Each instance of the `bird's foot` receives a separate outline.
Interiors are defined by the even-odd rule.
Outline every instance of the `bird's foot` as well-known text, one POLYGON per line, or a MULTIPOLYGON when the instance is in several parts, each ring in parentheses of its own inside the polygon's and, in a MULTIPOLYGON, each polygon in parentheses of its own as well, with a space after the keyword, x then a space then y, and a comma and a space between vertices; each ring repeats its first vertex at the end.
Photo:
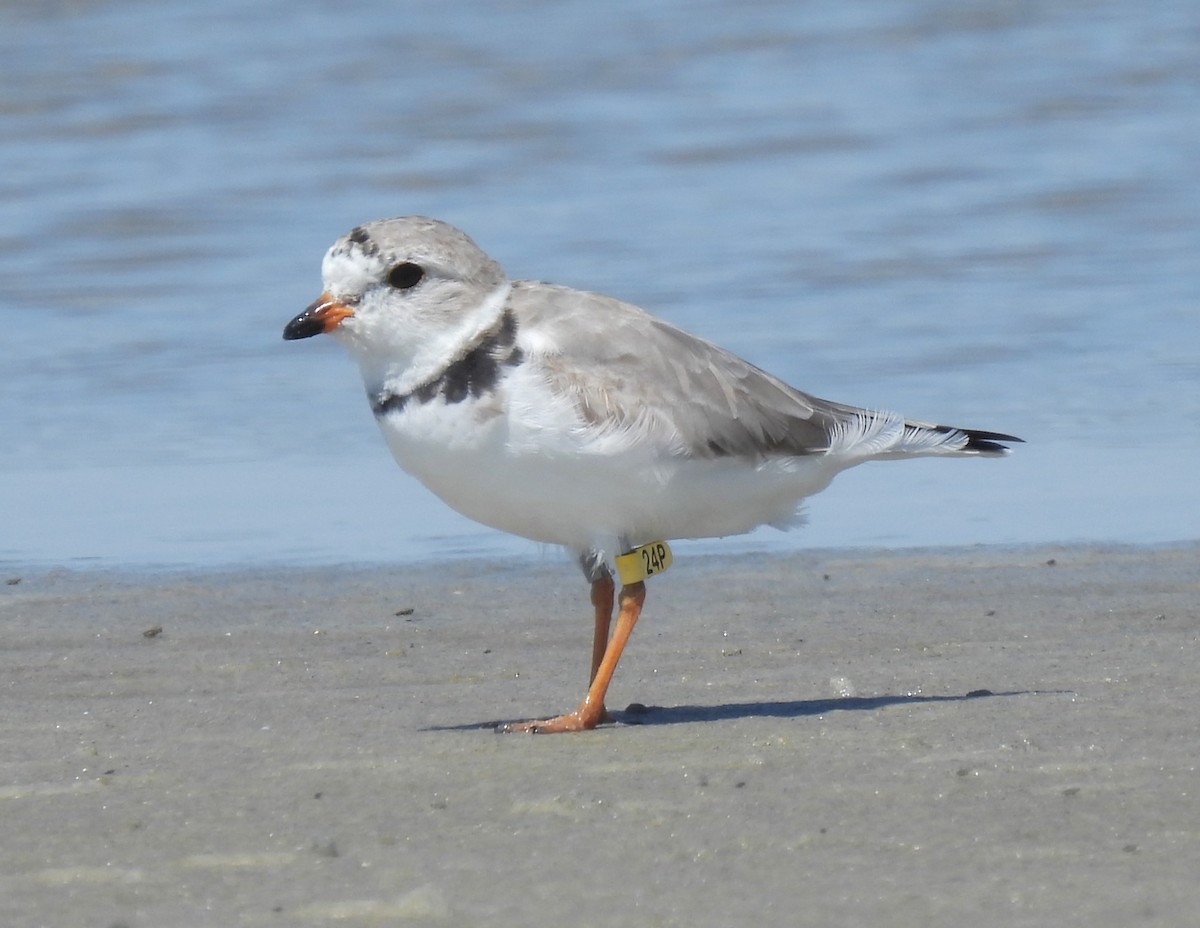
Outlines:
POLYGON ((569 713, 548 719, 541 720, 498 724, 495 730, 500 733, 515 733, 548 734, 583 731, 593 729, 598 725, 615 722, 615 720, 602 705, 599 712, 585 711, 581 708, 569 713))

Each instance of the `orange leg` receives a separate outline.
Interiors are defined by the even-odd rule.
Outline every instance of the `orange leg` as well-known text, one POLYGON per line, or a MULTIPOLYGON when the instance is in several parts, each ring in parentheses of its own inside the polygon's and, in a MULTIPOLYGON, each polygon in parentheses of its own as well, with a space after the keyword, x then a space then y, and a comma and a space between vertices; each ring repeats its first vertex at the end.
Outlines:
MULTIPOLYGON (((573 712, 546 720, 510 724, 499 727, 499 731, 520 731, 534 733, 554 733, 587 730, 594 728, 607 717, 603 700, 615 669, 641 611, 645 597, 644 582, 639 582, 622 588, 619 595, 619 607, 615 629, 594 669, 590 686, 583 700, 573 712)), ((596 631, 598 637, 601 630, 600 608, 604 598, 603 589, 598 592, 597 587, 603 580, 593 582, 593 602, 596 607, 596 631)), ((607 633, 608 621, 604 620, 602 629, 607 633)), ((599 647, 594 641, 594 656, 599 647)), ((611 592, 612 582, 610 578, 608 584, 611 592)))
POLYGON ((591 584, 591 600, 595 613, 595 618, 592 659, 589 680, 589 684, 594 680, 607 648, 610 625, 614 601, 614 583, 611 576, 605 575, 591 584))
MULTIPOLYGON (((592 659, 589 678, 589 687, 594 681, 608 646, 609 633, 614 601, 614 583, 611 575, 605 575, 591 584, 591 599, 594 609, 594 631, 592 659)), ((601 723, 614 721, 602 703, 601 723)))

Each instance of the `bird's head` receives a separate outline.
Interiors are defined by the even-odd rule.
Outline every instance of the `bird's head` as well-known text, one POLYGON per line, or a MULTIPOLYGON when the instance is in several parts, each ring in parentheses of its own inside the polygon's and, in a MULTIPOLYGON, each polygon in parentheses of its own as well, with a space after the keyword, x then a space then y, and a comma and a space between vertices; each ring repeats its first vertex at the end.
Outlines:
POLYGON ((333 335, 364 362, 373 356, 388 358, 403 365, 478 324, 477 315, 508 289, 504 271, 462 232, 446 223, 422 217, 399 217, 360 225, 336 241, 326 254, 322 264, 323 292, 314 302, 287 324, 282 337, 291 341, 325 333, 333 335))

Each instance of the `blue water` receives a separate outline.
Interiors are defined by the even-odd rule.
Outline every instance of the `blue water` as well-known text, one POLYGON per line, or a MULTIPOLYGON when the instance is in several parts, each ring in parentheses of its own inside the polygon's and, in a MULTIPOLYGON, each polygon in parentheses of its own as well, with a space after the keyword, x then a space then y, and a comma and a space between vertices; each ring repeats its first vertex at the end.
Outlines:
POLYGON ((920 417, 1017 433, 1029 442, 1006 461, 928 461, 870 465, 844 475, 810 505, 811 525, 789 536, 765 530, 740 543, 765 548, 1088 541, 1157 542, 1200 537, 1200 7, 1191 1, 1043 4, 980 0, 778 3, 505 3, 405 4, 94 2, 0 6, 0 563, 116 566, 384 560, 538 551, 457 517, 394 468, 376 432, 353 365, 330 341, 282 342, 281 326, 319 292, 319 257, 334 238, 364 219, 415 212, 462 226, 515 277, 536 277, 616 294, 714 340, 816 394, 920 417))

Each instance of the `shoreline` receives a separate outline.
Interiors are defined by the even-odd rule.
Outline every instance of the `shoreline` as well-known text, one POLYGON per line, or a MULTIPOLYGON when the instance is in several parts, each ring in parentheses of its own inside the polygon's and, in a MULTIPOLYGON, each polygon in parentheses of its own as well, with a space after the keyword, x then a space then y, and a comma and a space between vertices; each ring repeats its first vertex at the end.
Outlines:
MULTIPOLYGON (((523 550, 478 549, 449 553, 437 549, 424 556, 409 556, 392 559, 316 558, 308 560, 286 555, 250 561, 118 561, 99 556, 58 559, 0 559, 0 588, 15 579, 14 587, 30 578, 105 577, 136 583, 159 578, 216 576, 233 577, 249 574, 282 574, 313 571, 388 572, 427 571, 455 565, 475 565, 484 571, 563 568, 567 575, 579 573, 574 559, 557 546, 529 542, 523 550)), ((732 536, 725 538, 672 540, 676 561, 689 563, 722 561, 851 557, 964 556, 977 552, 1012 553, 1046 551, 1049 558, 1055 551, 1124 552, 1155 552, 1194 548, 1200 551, 1200 537, 1147 541, 1093 540, 986 542, 941 545, 868 543, 824 546, 784 546, 732 536)))

